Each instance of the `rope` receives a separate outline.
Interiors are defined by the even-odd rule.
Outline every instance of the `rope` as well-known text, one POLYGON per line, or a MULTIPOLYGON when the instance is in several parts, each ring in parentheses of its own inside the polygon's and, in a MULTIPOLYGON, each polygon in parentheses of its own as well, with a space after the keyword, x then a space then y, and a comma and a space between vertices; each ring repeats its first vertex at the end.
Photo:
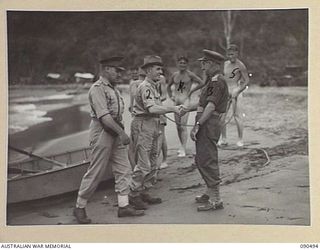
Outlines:
POLYGON ((232 114, 228 120, 222 125, 220 126, 223 128, 229 123, 230 123, 233 117, 235 116, 237 108, 237 98, 230 98, 228 101, 228 105, 227 107, 226 114, 228 113, 232 103, 232 99, 236 100, 235 101, 235 105, 234 105, 235 107, 232 114))
POLYGON ((194 127, 194 125, 186 124, 182 124, 178 122, 177 122, 174 120, 165 115, 164 115, 168 120, 178 125, 185 127, 194 127))
POLYGON ((267 151, 261 148, 256 148, 257 151, 262 151, 265 155, 267 159, 268 160, 264 163, 263 167, 267 166, 270 162, 270 158, 267 152, 265 152, 267 151))
MULTIPOLYGON (((230 118, 229 118, 227 122, 226 122, 220 127, 224 127, 229 123, 230 123, 236 112, 237 107, 236 103, 237 105, 237 98, 230 98, 228 101, 227 107, 226 114, 228 113, 231 106, 232 100, 233 99, 235 99, 235 109, 234 109, 232 114, 230 118)), ((194 127, 194 125, 187 124, 183 124, 176 121, 172 119, 166 115, 163 116, 165 117, 170 121, 178 125, 185 127, 194 127)))
MULTIPOLYGON (((232 97, 234 98, 229 98, 226 111, 226 113, 227 115, 229 111, 232 104, 233 99, 234 101, 234 108, 232 113, 230 117, 221 127, 225 127, 228 123, 230 123, 232 119, 235 115, 237 110, 237 97, 232 97)), ((271 161, 267 151, 261 148, 252 148, 242 147, 242 149, 247 148, 247 149, 256 150, 258 153, 259 151, 261 152, 265 155, 266 159, 266 161, 263 165, 263 167, 264 167, 270 164, 271 161)), ((164 115, 168 120, 178 125, 186 127, 192 127, 195 125, 186 124, 182 124, 170 118, 166 115, 164 115)), ((224 149, 226 149, 225 147, 224 149)))

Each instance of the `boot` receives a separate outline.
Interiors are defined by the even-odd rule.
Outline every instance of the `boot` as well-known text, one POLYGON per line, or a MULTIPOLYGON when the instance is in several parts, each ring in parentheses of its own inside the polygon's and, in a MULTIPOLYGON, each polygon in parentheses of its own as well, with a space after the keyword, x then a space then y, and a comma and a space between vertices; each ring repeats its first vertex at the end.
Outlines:
POLYGON ((145 202, 152 205, 153 204, 158 204, 162 203, 162 199, 160 198, 155 198, 150 196, 149 194, 145 193, 141 193, 140 196, 143 202, 145 202))
POLYGON ((76 208, 78 207, 74 208, 74 209, 73 213, 77 220, 79 224, 89 224, 91 223, 91 219, 88 218, 86 212, 85 208, 76 208))
POLYGON ((203 211, 208 211, 212 210, 223 209, 223 204, 222 200, 218 202, 213 202, 215 201, 208 200, 208 202, 203 205, 199 206, 198 206, 197 210, 198 212, 203 211))
MULTIPOLYGON (((204 205, 197 207, 198 211, 207 211, 212 210, 223 209, 223 202, 220 196, 220 187, 218 184, 217 186, 208 188, 206 193, 210 194, 211 199, 208 199, 207 202, 204 203, 204 205)), ((210 197, 208 195, 206 196, 210 197)))
POLYGON ((147 205, 145 202, 144 203, 140 196, 129 196, 129 204, 133 206, 135 209, 140 210, 146 210, 148 206, 147 205))
POLYGON ((222 200, 220 196, 220 185, 217 185, 217 186, 213 188, 213 201, 218 204, 223 202, 222 201, 222 200))
POLYGON ((144 210, 138 210, 133 207, 134 206, 128 205, 124 207, 119 207, 118 212, 118 217, 124 217, 139 216, 143 216, 144 214, 144 210))
POLYGON ((204 195, 196 196, 195 201, 196 199, 196 203, 207 203, 210 197, 206 194, 202 194, 204 195))

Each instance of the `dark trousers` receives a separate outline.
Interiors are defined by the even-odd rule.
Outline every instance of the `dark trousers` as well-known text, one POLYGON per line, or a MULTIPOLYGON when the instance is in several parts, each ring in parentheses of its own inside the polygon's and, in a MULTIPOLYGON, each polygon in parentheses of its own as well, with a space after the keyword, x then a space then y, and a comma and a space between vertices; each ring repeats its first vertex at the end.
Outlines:
POLYGON ((214 115, 201 126, 196 136, 197 140, 196 141, 196 155, 195 159, 198 169, 208 188, 213 188, 217 186, 221 182, 219 169, 218 162, 218 154, 217 143, 219 139, 221 131, 220 120, 219 116, 214 115))

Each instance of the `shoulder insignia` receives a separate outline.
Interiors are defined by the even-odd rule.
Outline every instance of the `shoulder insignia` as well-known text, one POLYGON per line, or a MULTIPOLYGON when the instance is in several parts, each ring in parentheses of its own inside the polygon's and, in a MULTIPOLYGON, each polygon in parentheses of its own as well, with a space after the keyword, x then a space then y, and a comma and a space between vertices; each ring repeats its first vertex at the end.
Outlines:
POLYGON ((220 74, 217 74, 219 75, 214 75, 216 76, 212 77, 211 81, 214 82, 221 81, 225 81, 225 79, 224 75, 220 74))
POLYGON ((92 85, 95 87, 96 87, 100 86, 102 82, 98 80, 99 81, 97 81, 92 85))
POLYGON ((215 75, 215 76, 211 78, 212 83, 213 82, 217 82, 219 78, 219 75, 215 75))

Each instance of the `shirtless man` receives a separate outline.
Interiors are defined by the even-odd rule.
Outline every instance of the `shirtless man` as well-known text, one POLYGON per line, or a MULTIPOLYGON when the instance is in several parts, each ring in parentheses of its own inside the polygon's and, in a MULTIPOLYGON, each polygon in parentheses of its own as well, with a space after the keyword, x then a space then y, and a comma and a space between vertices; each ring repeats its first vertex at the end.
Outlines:
MULTIPOLYGON (((224 71, 225 79, 228 85, 230 96, 231 94, 230 112, 234 112, 234 117, 237 128, 239 138, 237 144, 238 147, 244 147, 243 138, 243 117, 245 116, 241 107, 242 91, 245 90, 249 82, 249 77, 246 66, 238 58, 238 47, 234 44, 230 44, 227 50, 227 56, 228 60, 224 64, 224 71)), ((218 145, 227 145, 226 137, 226 125, 222 129, 221 138, 218 145)), ((225 116, 222 122, 225 123, 225 116)))
MULTIPOLYGON (((168 166, 167 161, 166 163, 167 157, 167 143, 165 133, 165 127, 167 124, 167 120, 165 116, 164 115, 160 116, 160 134, 158 142, 159 142, 158 149, 158 153, 159 157, 162 151, 162 161, 159 167, 157 168, 162 169, 167 168, 168 166)), ((160 79, 158 83, 159 83, 159 91, 162 104, 166 99, 167 97, 167 88, 166 79, 164 75, 162 74, 160 79)))
MULTIPOLYGON (((181 105, 186 104, 190 101, 189 96, 191 89, 193 83, 197 83, 203 86, 203 82, 200 77, 199 77, 188 69, 188 58, 183 56, 179 56, 177 60, 177 64, 178 70, 172 76, 170 80, 167 89, 169 98, 177 105, 181 105), (174 96, 171 89, 171 88, 174 84, 174 96)), ((186 157, 186 147, 188 136, 188 131, 186 126, 188 119, 189 113, 187 113, 181 117, 175 114, 175 118, 177 129, 178 135, 181 145, 180 149, 178 151, 178 157, 186 157)))

